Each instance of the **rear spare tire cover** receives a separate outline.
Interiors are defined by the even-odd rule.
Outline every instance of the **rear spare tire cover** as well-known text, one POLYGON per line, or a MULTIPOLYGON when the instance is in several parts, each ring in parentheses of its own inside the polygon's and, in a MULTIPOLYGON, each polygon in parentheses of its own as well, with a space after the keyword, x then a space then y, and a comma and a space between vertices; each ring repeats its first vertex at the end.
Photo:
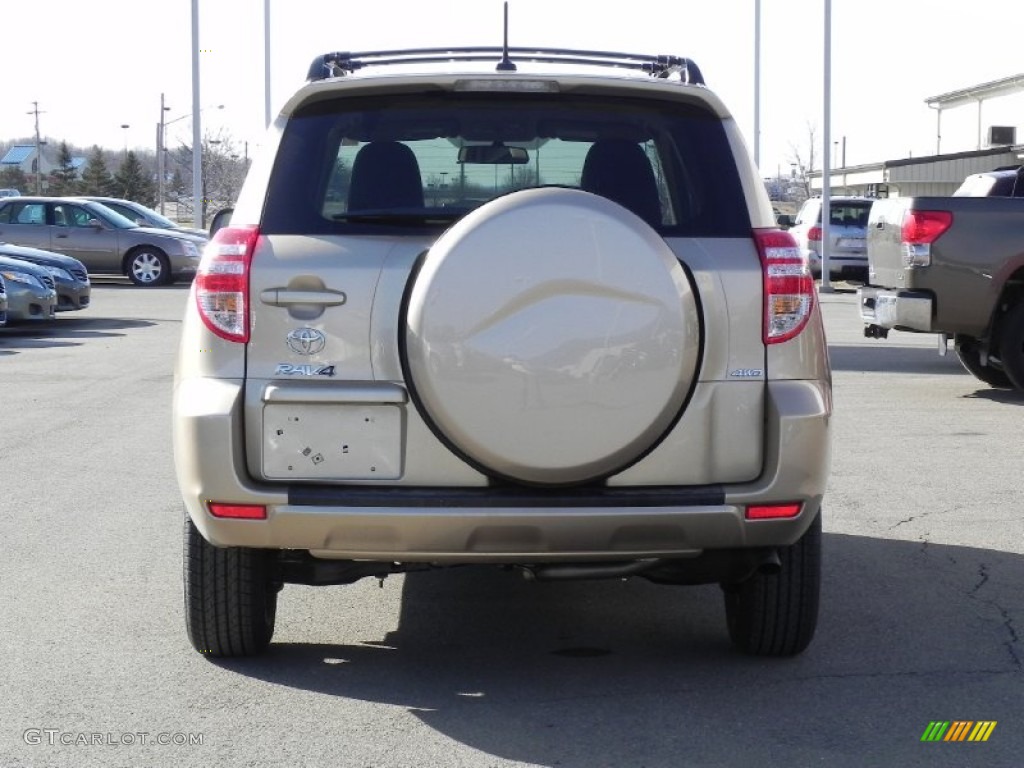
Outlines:
POLYGON ((481 206, 447 230, 427 252, 408 292, 403 330, 403 365, 413 397, 430 426, 462 456, 489 474, 533 484, 575 484, 609 475, 633 463, 659 441, 680 416, 698 371, 701 331, 697 302, 687 274, 661 237, 630 211, 602 197, 574 189, 542 188, 512 193, 481 206))

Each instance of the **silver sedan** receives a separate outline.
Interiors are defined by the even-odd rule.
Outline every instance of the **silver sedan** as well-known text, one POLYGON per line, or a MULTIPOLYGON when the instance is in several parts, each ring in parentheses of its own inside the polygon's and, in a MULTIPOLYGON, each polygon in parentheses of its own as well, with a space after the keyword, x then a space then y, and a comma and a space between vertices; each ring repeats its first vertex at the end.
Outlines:
POLYGON ((208 239, 198 235, 142 227, 98 203, 81 199, 20 196, 0 201, 0 239, 15 244, 54 251, 68 255, 82 262, 92 274, 126 274, 136 285, 151 286, 165 284, 177 279, 191 279, 195 275, 201 251, 208 239))

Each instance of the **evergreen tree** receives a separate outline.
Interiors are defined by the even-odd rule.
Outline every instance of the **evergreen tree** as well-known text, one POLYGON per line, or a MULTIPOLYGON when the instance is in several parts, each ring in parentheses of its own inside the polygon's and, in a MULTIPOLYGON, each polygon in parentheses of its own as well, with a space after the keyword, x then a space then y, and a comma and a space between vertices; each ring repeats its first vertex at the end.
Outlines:
POLYGON ((11 166, 0 170, 0 188, 11 188, 16 189, 24 194, 29 192, 30 180, 20 167, 16 166, 11 166))
POLYGON ((103 151, 98 145, 94 145, 82 175, 81 184, 81 194, 97 196, 113 196, 115 192, 113 177, 107 168, 103 151))
POLYGON ((58 167, 51 172, 49 180, 48 193, 54 196, 64 196, 73 195, 79 192, 79 186, 76 169, 72 165, 73 160, 71 152, 66 141, 62 141, 59 147, 58 156, 58 167))
POLYGON ((116 196, 150 206, 154 205, 156 197, 156 190, 152 179, 145 173, 134 152, 129 151, 123 163, 114 177, 116 196))

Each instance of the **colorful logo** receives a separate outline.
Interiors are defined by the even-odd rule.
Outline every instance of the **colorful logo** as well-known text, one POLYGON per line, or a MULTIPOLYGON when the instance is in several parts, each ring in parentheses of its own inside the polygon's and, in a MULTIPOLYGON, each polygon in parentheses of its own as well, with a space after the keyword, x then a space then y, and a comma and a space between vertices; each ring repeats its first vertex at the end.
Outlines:
POLYGON ((966 741, 977 742, 988 741, 998 721, 931 721, 921 737, 921 742, 933 742, 940 741, 961 742, 966 741))

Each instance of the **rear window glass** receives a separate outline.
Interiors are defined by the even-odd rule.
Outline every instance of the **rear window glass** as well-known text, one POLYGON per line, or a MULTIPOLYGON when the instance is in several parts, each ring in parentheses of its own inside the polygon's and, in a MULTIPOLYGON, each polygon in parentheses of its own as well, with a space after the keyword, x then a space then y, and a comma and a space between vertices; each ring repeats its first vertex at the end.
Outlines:
POLYGON ((863 203, 832 203, 830 206, 830 224, 838 226, 847 226, 866 227, 867 225, 871 205, 863 203))
POLYGON ((666 236, 749 236, 750 224, 740 181, 721 119, 698 107, 627 99, 446 93, 380 98, 350 98, 319 102, 298 111, 289 121, 275 163, 261 229, 268 234, 374 233, 408 227, 442 228, 489 200, 517 190, 552 185, 584 189, 608 197, 628 208, 666 236))
POLYGON ((989 174, 980 174, 968 177, 954 193, 954 196, 978 197, 991 196, 999 197, 1024 196, 1024 184, 1015 184, 1017 173, 1006 173, 996 172, 989 174))

